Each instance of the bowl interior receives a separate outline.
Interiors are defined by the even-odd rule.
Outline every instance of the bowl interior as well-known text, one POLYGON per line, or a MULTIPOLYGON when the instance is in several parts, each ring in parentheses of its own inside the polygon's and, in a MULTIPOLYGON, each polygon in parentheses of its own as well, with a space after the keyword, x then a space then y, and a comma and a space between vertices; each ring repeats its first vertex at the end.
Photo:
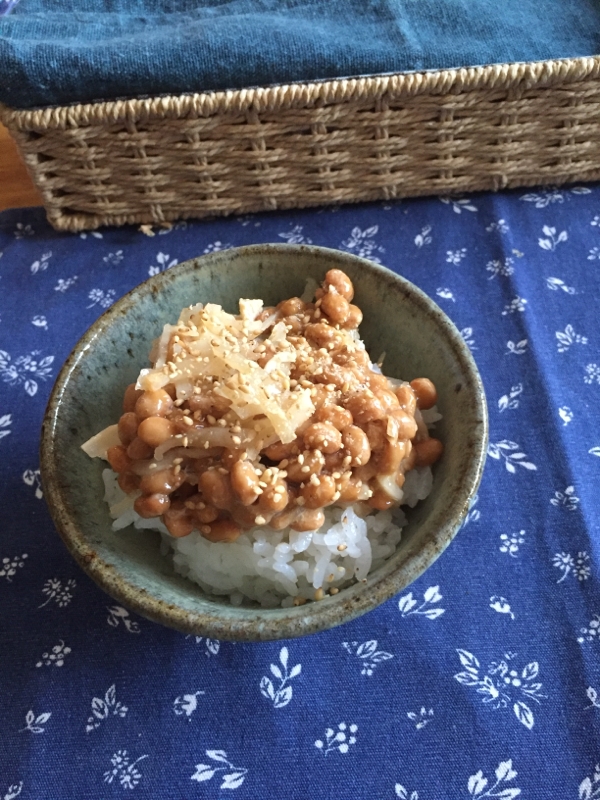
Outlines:
POLYGON ((184 631, 228 639, 271 639, 305 634, 343 622, 378 604, 413 581, 450 542, 479 484, 487 441, 487 418, 483 390, 475 365, 456 328, 433 302, 411 284, 383 268, 348 254, 316 247, 281 245, 260 245, 217 253, 184 263, 143 283, 106 312, 79 342, 59 376, 48 407, 42 440, 42 477, 51 512, 66 545, 84 569, 112 596, 145 616, 184 631), (151 344, 166 322, 175 322, 182 308, 197 302, 216 302, 236 314, 238 298, 262 298, 267 306, 303 292, 308 276, 319 282, 331 266, 345 270, 354 281, 357 302, 365 314, 360 332, 374 360, 385 352, 384 373, 407 380, 425 375, 436 383, 443 420, 437 424, 437 434, 445 443, 445 456, 435 468, 434 491, 408 515, 409 522, 396 553, 362 585, 356 585, 322 601, 291 609, 233 608, 227 600, 206 596, 198 586, 174 573, 169 557, 159 555, 159 534, 129 528, 115 533, 104 502, 101 475, 105 462, 89 459, 79 448, 85 440, 119 418, 124 387, 136 378, 140 368, 147 365, 151 344))

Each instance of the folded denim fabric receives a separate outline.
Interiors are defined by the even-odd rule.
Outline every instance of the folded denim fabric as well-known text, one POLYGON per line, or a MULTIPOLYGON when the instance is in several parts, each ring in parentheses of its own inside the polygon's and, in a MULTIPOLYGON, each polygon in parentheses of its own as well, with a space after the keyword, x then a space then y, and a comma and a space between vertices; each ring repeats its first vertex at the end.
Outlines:
POLYGON ((0 0, 0 101, 18 109, 141 96, 217 90, 351 76, 592 55, 599 51, 600 7, 595 0, 506 0, 369 0, 129 0, 0 0))

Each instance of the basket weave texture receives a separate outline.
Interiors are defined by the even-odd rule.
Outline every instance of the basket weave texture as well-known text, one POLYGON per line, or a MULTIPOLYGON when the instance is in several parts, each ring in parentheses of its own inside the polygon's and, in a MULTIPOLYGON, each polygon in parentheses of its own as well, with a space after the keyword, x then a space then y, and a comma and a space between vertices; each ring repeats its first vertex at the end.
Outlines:
POLYGON ((57 229, 74 231, 132 223, 158 224, 178 219, 327 204, 552 183, 595 180, 600 177, 600 57, 593 57, 418 73, 399 74, 223 92, 120 101, 23 111, 0 108, 2 119, 15 138, 33 178, 44 199, 49 220, 57 229))

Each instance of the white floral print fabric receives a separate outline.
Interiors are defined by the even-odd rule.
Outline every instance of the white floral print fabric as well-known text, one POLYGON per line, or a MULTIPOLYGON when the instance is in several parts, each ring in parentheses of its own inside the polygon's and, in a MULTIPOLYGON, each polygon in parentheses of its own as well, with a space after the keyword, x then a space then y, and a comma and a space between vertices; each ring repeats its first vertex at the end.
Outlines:
POLYGON ((0 501, 3 511, 0 545, 0 800, 53 797, 69 800, 85 797, 282 799, 397 798, 401 800, 600 799, 600 491, 600 213, 600 184, 415 200, 288 212, 71 234, 53 232, 38 209, 0 213, 0 501), (97 317, 140 281, 203 254, 262 241, 337 248, 384 265, 417 284, 448 314, 480 368, 488 400, 490 440, 484 477, 452 544, 421 577, 369 614, 321 634, 285 642, 235 643, 162 629, 99 590, 66 552, 46 510, 39 464, 39 432, 52 384, 77 340, 97 317))

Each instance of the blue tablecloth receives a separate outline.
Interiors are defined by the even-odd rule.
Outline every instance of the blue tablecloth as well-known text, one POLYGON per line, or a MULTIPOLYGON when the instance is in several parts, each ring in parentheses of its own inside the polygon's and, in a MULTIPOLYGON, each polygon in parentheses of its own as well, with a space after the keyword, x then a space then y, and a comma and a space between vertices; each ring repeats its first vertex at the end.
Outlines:
POLYGON ((3 514, 0 550, 0 797, 67 800, 88 797, 289 799, 382 798, 453 800, 489 798, 540 800, 600 797, 600 559, 598 482, 600 478, 600 185, 463 197, 437 198, 179 224, 150 238, 130 227, 77 235, 54 233, 39 210, 8 211, 0 215, 0 488, 3 514), (455 321, 481 369, 489 400, 491 446, 479 497, 453 544, 414 585, 373 612, 345 626, 304 639, 260 644, 237 644, 185 636, 135 616, 103 594, 74 564, 52 527, 40 488, 38 462, 39 427, 54 376, 77 339, 103 310, 138 282, 189 257, 232 246, 267 241, 306 242, 340 248, 386 264, 424 288, 455 321))

